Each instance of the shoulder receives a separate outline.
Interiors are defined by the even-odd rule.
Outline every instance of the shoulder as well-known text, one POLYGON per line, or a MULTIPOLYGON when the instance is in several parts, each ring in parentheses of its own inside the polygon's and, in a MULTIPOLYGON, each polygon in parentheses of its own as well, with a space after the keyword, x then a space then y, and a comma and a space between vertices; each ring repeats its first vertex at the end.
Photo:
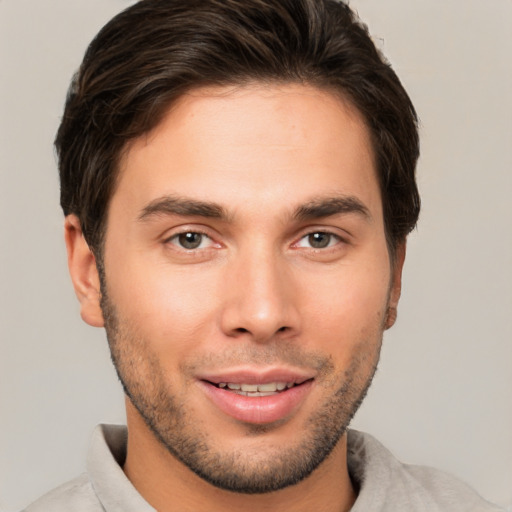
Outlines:
POLYGON ((97 498, 87 474, 84 474, 64 484, 49 492, 27 507, 23 512, 103 512, 103 508, 97 498))
POLYGON ((413 493, 417 502, 420 496, 432 503, 433 510, 459 512, 503 512, 503 509, 483 499, 477 492, 464 482, 453 476, 444 472, 428 467, 402 464, 402 470, 397 474, 401 477, 394 487, 399 491, 406 490, 413 493))
POLYGON ((351 477, 359 487, 359 495, 352 512, 372 510, 402 512, 497 512, 504 510, 486 501, 468 485, 451 475, 429 467, 404 464, 396 459, 382 444, 370 435, 355 431, 348 431, 348 460, 351 477))

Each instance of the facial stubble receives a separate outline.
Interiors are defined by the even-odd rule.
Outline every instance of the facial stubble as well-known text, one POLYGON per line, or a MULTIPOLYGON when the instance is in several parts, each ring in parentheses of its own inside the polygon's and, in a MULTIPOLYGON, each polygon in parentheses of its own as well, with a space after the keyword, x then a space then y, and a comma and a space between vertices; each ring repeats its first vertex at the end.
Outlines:
POLYGON ((251 356, 246 353, 244 357, 281 363, 301 361, 304 366, 314 367, 318 370, 317 384, 334 390, 307 420, 301 436, 293 446, 271 445, 265 442, 265 435, 280 425, 246 425, 247 447, 225 451, 215 450, 210 429, 205 420, 200 422, 190 414, 191 406, 186 397, 180 397, 168 386, 164 369, 152 351, 148 342, 136 333, 128 321, 121 317, 108 295, 103 269, 99 269, 102 293, 101 304, 112 360, 125 393, 150 430, 167 451, 205 481, 219 488, 237 493, 258 494, 276 491, 298 483, 309 476, 328 457, 343 435, 365 396, 375 373, 380 351, 383 328, 378 339, 362 340, 343 376, 337 375, 331 358, 324 355, 302 353, 295 345, 273 345, 268 354, 256 352, 251 356), (249 450, 253 441, 260 438, 266 449, 249 450))

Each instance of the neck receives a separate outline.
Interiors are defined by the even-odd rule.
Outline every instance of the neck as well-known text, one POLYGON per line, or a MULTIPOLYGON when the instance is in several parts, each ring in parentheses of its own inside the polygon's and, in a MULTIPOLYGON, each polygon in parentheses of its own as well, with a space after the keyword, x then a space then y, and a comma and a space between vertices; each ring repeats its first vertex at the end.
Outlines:
POLYGON ((160 512, 234 512, 242 509, 246 512, 276 511, 283 512, 308 512, 315 509, 327 512, 344 512, 350 510, 356 497, 348 472, 346 457, 346 434, 342 437, 328 458, 308 477, 296 485, 274 492, 262 494, 242 494, 219 489, 200 478, 172 455, 167 450, 155 437, 133 406, 127 400, 128 444, 124 472, 137 490, 150 505, 160 512))

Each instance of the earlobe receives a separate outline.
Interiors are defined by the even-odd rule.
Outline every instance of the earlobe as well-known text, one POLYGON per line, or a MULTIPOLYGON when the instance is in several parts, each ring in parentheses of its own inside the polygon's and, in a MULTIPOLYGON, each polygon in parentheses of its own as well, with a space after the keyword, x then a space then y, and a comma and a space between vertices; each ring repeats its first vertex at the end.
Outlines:
POLYGON ((68 215, 65 220, 65 241, 67 250, 68 266, 76 295, 80 303, 82 319, 91 326, 99 327, 103 327, 104 323, 100 305, 101 296, 100 281, 94 255, 90 249, 83 235, 79 220, 75 215, 68 215))
POLYGON ((398 244, 395 250, 395 253, 392 271, 392 277, 389 302, 384 326, 386 330, 390 328, 395 324, 397 317, 397 310, 401 292, 401 288, 402 274, 406 251, 406 240, 398 244))

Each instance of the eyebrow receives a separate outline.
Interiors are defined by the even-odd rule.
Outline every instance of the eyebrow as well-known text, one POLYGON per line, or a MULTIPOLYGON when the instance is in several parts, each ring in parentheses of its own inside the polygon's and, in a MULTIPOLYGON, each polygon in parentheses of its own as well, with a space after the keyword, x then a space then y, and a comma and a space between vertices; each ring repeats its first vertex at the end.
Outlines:
POLYGON ((368 208, 355 196, 335 196, 337 197, 322 198, 316 199, 300 206, 295 210, 294 217, 298 220, 303 221, 312 220, 339 214, 355 214, 359 215, 369 222, 373 220, 372 216, 368 208))
MULTIPOLYGON (((144 207, 138 217, 139 221, 147 221, 154 217, 165 215, 194 216, 228 221, 228 214, 222 206, 216 203, 172 196, 163 196, 152 201, 144 207)), ((308 221, 341 214, 358 214, 368 221, 373 220, 369 210, 358 198, 352 196, 338 196, 332 197, 315 199, 299 206, 293 213, 293 218, 300 221, 308 221)))
POLYGON ((173 196, 163 196, 152 201, 143 208, 138 218, 141 221, 145 221, 157 216, 166 215, 196 216, 219 219, 227 219, 227 214, 223 207, 215 203, 190 199, 186 199, 173 196))

